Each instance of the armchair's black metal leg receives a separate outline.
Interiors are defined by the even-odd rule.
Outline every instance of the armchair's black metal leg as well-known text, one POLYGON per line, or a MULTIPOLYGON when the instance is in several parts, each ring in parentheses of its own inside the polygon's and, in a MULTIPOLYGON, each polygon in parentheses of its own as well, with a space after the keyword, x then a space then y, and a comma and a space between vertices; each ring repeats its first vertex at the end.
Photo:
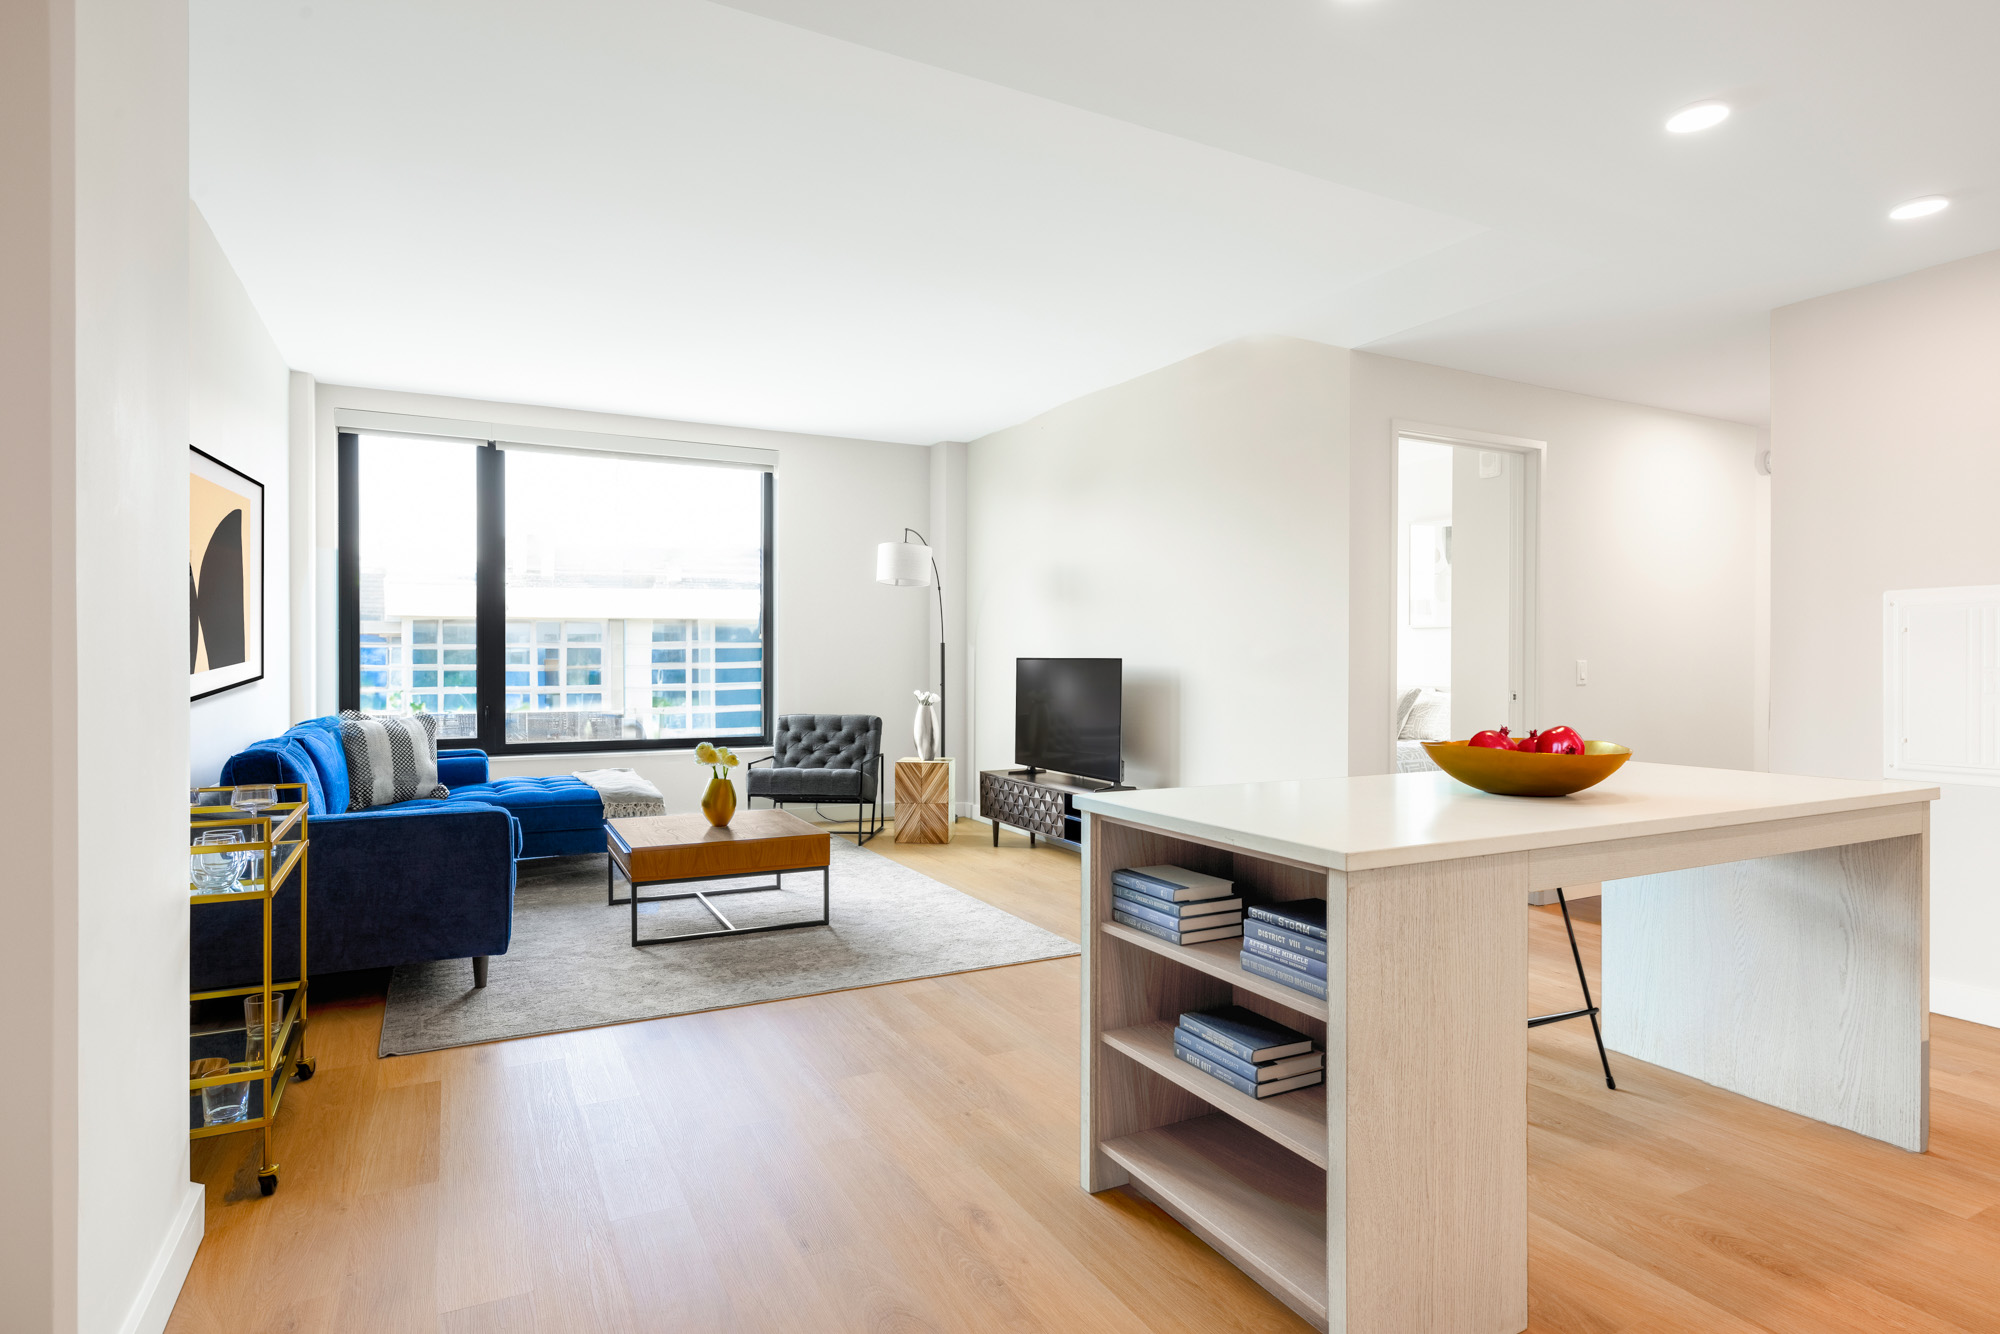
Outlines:
POLYGON ((865 779, 856 804, 856 824, 854 833, 857 846, 861 846, 881 832, 886 823, 882 810, 883 773, 879 756, 873 762, 876 772, 877 783, 873 802, 866 800, 865 779))
POLYGON ((474 989, 485 988, 488 980, 489 956, 476 956, 472 958, 474 981, 474 989))

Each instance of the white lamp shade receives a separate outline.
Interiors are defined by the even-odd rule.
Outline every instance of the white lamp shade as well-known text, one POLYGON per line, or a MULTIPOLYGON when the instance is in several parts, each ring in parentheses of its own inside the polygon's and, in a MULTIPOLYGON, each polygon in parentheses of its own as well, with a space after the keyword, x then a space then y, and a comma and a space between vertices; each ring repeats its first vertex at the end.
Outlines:
POLYGON ((878 545, 876 580, 881 583, 900 586, 928 586, 932 581, 932 549, 925 545, 903 542, 885 542, 878 545))

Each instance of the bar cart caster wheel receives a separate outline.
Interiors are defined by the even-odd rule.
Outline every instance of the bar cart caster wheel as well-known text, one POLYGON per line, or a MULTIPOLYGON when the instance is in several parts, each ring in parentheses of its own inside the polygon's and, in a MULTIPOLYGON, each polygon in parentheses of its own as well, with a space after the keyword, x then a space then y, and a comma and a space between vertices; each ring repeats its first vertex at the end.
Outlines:
POLYGON ((273 1195, 278 1185, 278 1174, 275 1168, 267 1172, 262 1170, 258 1174, 258 1182, 261 1195, 267 1197, 273 1195))
POLYGON ((294 1080, 303 1082, 311 1079, 316 1072, 316 1058, 301 1058, 296 1064, 294 1074, 294 1080))

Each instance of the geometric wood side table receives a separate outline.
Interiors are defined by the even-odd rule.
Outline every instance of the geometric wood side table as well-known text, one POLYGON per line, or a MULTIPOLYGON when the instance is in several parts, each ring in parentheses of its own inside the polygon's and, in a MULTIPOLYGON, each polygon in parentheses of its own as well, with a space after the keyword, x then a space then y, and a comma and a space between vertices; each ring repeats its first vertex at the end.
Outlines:
POLYGON ((945 844, 950 841, 950 761, 946 759, 930 760, 903 757, 895 762, 894 796, 895 804, 895 843, 945 844))

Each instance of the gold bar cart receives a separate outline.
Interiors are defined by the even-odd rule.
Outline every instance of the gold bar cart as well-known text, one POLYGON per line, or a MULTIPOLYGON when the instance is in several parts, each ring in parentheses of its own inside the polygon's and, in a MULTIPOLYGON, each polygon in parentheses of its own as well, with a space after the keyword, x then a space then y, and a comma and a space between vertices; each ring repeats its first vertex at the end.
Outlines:
POLYGON ((249 871, 226 890, 210 892, 190 879, 190 911, 200 912, 211 905, 259 903, 261 910, 261 980, 259 984, 190 993, 190 1137, 194 1140, 256 1129, 260 1135, 258 1181, 266 1197, 276 1190, 280 1166, 270 1157, 270 1130, 291 1080, 310 1080, 316 1065, 307 1052, 307 862, 308 824, 303 784, 260 784, 273 789, 279 801, 258 811, 232 807, 233 787, 195 788, 190 810, 190 866, 199 855, 244 857, 249 871), (297 977, 273 981, 273 904, 295 884, 298 904, 297 977), (207 1124, 203 1108, 203 1089, 249 1083, 249 1105, 243 1118, 207 1124), (261 1031, 254 1033, 243 1013, 242 997, 261 996, 261 1031), (248 841, 207 844, 198 841, 205 832, 240 829, 248 841))

